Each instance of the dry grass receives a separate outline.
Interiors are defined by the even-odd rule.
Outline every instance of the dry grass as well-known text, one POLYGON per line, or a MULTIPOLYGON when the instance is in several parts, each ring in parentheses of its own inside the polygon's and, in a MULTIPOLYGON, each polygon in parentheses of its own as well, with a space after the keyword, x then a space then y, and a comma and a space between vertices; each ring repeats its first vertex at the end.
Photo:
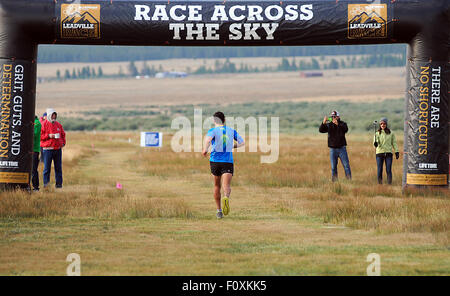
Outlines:
MULTIPOLYGON (((433 190, 421 191, 409 189, 403 194, 401 190, 401 161, 394 161, 393 171, 394 179, 393 185, 378 185, 376 179, 376 166, 372 149, 365 139, 358 136, 349 137, 349 154, 353 175, 353 181, 342 180, 337 183, 330 183, 330 173, 328 151, 321 136, 283 136, 281 140, 282 145, 278 162, 271 164, 260 164, 261 153, 235 153, 237 175, 233 183, 239 186, 258 187, 264 190, 282 190, 290 187, 296 193, 285 198, 274 198, 265 200, 293 213, 304 213, 321 217, 324 223, 342 224, 350 227, 391 232, 447 232, 450 219, 450 204, 447 199, 448 190, 433 190)), ((77 186, 75 191, 64 191, 64 196, 53 190, 30 196, 21 192, 4 193, 0 203, 0 217, 50 217, 54 215, 74 217, 124 217, 128 215, 135 217, 191 217, 192 212, 184 201, 178 199, 167 201, 158 199, 158 194, 148 194, 143 198, 131 198, 126 191, 115 189, 110 175, 89 173, 80 163, 86 165, 85 159, 95 157, 111 144, 107 144, 114 135, 115 142, 112 146, 136 149, 134 145, 117 138, 117 133, 96 135, 96 144, 90 149, 76 143, 64 151, 64 174, 67 185, 77 186)), ((128 164, 138 173, 163 180, 180 178, 197 182, 208 175, 207 160, 198 153, 174 153, 168 145, 156 151, 138 149, 128 157, 128 164)), ((137 136, 130 133, 120 136, 125 139, 132 137, 137 143, 137 136)), ((343 178, 343 169, 339 163, 339 175, 343 178)), ((77 137, 84 137, 86 133, 78 133, 77 137)))
POLYGON ((384 231, 403 232, 448 232, 450 223, 450 206, 447 200, 430 200, 425 198, 389 199, 379 197, 373 198, 355 197, 357 198, 345 199, 338 202, 327 202, 321 210, 325 223, 344 224, 350 227, 368 229, 375 229, 384 231))
MULTIPOLYGON (((364 275, 367 266, 366 255, 373 252, 381 254, 383 275, 448 275, 450 268, 448 257, 450 204, 447 191, 408 191, 404 196, 401 191, 401 161, 394 161, 394 184, 379 186, 376 181, 376 165, 369 137, 354 134, 348 138, 353 180, 331 183, 326 136, 280 136, 280 160, 273 164, 259 164, 260 153, 235 153, 235 176, 232 183, 231 214, 221 221, 216 220, 208 160, 196 153, 173 153, 170 148, 170 136, 165 135, 165 145, 161 150, 143 149, 137 146, 139 133, 69 133, 63 161, 65 183, 62 190, 50 190, 31 195, 21 191, 1 193, 0 204, 0 274, 49 275, 63 275, 66 267, 65 258, 68 253, 76 252, 82 256, 82 274, 90 275, 364 275), (123 190, 115 189, 116 180, 122 182, 123 190)), ((339 175, 343 177, 343 169, 339 164, 339 175)))
POLYGON ((192 217, 191 209, 185 201, 181 199, 168 200, 160 199, 137 199, 129 197, 124 191, 114 189, 100 190, 96 187, 90 187, 88 191, 84 193, 76 192, 68 192, 62 195, 60 192, 48 191, 31 195, 25 192, 9 192, 2 194, 2 199, 0 199, 0 218, 4 218, 8 219, 19 218, 50 219, 73 218, 119 219, 160 218, 188 218, 192 217))
POLYGON ((153 105, 198 104, 204 103, 213 104, 225 104, 261 101, 271 102, 292 101, 334 101, 338 100, 359 101, 375 101, 403 97, 405 87, 404 68, 378 68, 376 69, 358 69, 326 70, 323 77, 304 79, 300 78, 297 72, 206 75, 191 76, 183 79, 120 79, 81 80, 38 84, 36 107, 39 114, 44 112, 46 108, 53 107, 65 116, 76 116, 81 111, 103 108, 117 108, 122 106, 153 105))
MULTIPOLYGON (((401 160, 394 160, 393 171, 393 185, 378 185, 376 175, 376 165, 373 148, 370 144, 370 139, 359 136, 350 136, 348 150, 353 176, 353 181, 345 181, 341 164, 339 164, 339 174, 343 180, 337 183, 330 183, 330 167, 327 147, 324 142, 325 136, 282 136, 279 161, 269 165, 260 163, 260 153, 235 153, 236 178, 233 182, 240 186, 259 187, 272 190, 290 188, 298 191, 294 196, 289 195, 284 199, 274 196, 266 200, 294 214, 307 214, 321 217, 324 223, 340 224, 355 228, 375 230, 382 232, 449 232, 450 218, 450 204, 447 190, 426 190, 420 191, 409 189, 403 194, 401 186, 402 164, 401 160)), ((186 178, 194 180, 206 170, 205 166, 207 162, 199 153, 173 153, 167 145, 157 153, 146 151, 142 151, 132 156, 131 160, 133 165, 147 175, 168 178, 186 178)), ((400 139, 399 146, 403 144, 400 139)))

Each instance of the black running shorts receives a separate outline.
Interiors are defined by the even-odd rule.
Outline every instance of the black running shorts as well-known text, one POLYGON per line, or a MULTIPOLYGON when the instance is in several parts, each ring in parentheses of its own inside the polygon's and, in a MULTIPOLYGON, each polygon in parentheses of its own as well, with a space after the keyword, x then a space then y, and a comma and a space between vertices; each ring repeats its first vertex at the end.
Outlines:
POLYGON ((226 173, 229 173, 233 175, 234 171, 234 165, 233 163, 215 162, 210 162, 211 172, 214 176, 220 176, 226 173))

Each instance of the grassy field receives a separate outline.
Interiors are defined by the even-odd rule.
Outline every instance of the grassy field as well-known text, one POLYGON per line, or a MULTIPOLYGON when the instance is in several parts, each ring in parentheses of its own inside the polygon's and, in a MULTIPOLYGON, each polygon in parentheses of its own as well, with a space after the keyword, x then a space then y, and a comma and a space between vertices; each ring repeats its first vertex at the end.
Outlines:
POLYGON ((404 98, 406 86, 404 72, 404 68, 374 68, 364 69, 323 70, 324 76, 315 78, 301 78, 298 72, 198 75, 180 79, 113 79, 71 80, 64 82, 56 82, 42 83, 37 85, 36 111, 41 114, 48 108, 53 107, 63 116, 77 116, 82 111, 90 111, 102 108, 125 108, 130 105, 138 106, 157 105, 208 104, 230 104, 252 102, 282 102, 289 101, 330 102, 342 100, 354 102, 375 102, 388 99, 404 98))
POLYGON ((194 112, 201 116, 204 121, 219 110, 232 117, 228 122, 233 128, 237 128, 232 121, 234 117, 235 121, 239 118, 248 119, 256 117, 265 118, 278 117, 280 132, 290 134, 306 134, 317 133, 318 128, 325 115, 329 114, 331 110, 339 110, 343 120, 348 124, 349 133, 358 132, 365 132, 370 133, 374 130, 373 122, 383 116, 389 118, 389 128, 397 132, 404 128, 404 98, 395 99, 372 102, 355 102, 343 101, 321 102, 250 102, 237 104, 219 105, 208 104, 192 105, 176 105, 162 106, 158 105, 136 106, 131 104, 118 108, 102 108, 89 111, 76 111, 80 114, 76 117, 62 115, 59 119, 63 125, 65 130, 76 131, 130 131, 139 130, 143 131, 156 130, 174 132, 170 129, 173 118, 185 117, 194 123, 194 112))
POLYGON ((381 257, 381 275, 450 275, 450 248, 450 204, 447 191, 401 192, 402 160, 393 160, 394 182, 392 186, 377 184, 374 153, 370 137, 362 135, 349 135, 349 154, 353 175, 353 181, 342 180, 343 170, 339 167, 340 182, 331 184, 326 135, 282 135, 280 141, 280 158, 275 164, 260 164, 260 153, 235 153, 235 176, 233 180, 230 215, 220 221, 216 219, 208 160, 197 153, 173 153, 170 147, 170 136, 165 134, 164 147, 158 150, 138 148, 138 133, 68 133, 68 144, 63 153, 64 186, 62 190, 51 189, 30 195, 22 192, 1 193, 0 204, 0 275, 65 275, 68 263, 64 262, 69 253, 80 253, 82 275, 366 275, 368 253, 378 253, 381 257), (115 189, 116 181, 123 185, 123 190, 115 189))

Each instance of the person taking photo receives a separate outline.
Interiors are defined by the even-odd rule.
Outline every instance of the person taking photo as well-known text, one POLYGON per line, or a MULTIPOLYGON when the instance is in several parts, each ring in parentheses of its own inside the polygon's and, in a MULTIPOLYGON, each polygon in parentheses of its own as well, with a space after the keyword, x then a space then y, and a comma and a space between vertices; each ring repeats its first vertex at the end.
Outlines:
POLYGON ((319 128, 319 133, 328 133, 328 145, 330 152, 330 157, 332 176, 332 180, 333 182, 337 181, 338 177, 338 173, 337 169, 338 159, 340 159, 343 165, 345 172, 346 178, 350 180, 352 178, 349 160, 346 148, 347 144, 345 136, 348 130, 347 124, 340 119, 340 114, 336 111, 331 111, 331 119, 325 116, 322 123, 319 128))

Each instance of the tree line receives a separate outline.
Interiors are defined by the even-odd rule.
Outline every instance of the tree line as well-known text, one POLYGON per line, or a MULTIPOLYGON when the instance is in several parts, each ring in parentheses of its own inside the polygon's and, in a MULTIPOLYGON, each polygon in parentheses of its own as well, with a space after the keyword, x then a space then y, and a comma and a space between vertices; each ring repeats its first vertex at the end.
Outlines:
MULTIPOLYGON (((391 67, 404 66, 406 61, 405 54, 396 55, 390 54, 375 54, 367 56, 349 56, 339 59, 333 58, 326 60, 325 56, 297 60, 296 57, 289 58, 283 57, 277 66, 269 66, 259 67, 253 66, 243 63, 238 64, 231 62, 228 58, 224 61, 216 60, 214 66, 209 67, 204 64, 194 70, 187 68, 186 72, 193 75, 200 74, 242 73, 272 72, 283 71, 296 71, 319 70, 333 69, 356 68, 391 67)), ((60 81, 72 79, 118 78, 132 77, 141 76, 152 77, 159 72, 164 72, 164 68, 160 64, 158 68, 153 65, 149 66, 146 61, 139 69, 134 61, 130 61, 125 70, 120 65, 117 73, 105 75, 101 66, 96 69, 92 67, 86 66, 81 68, 65 69, 64 74, 58 69, 56 72, 56 80, 60 81)))
POLYGON ((114 74, 105 74, 102 67, 100 65, 98 68, 87 66, 79 68, 65 69, 64 72, 59 69, 56 70, 56 77, 49 79, 51 80, 55 79, 59 81, 75 79, 85 79, 108 78, 119 78, 141 76, 154 76, 156 73, 164 71, 161 65, 157 69, 153 66, 149 67, 145 61, 143 67, 139 70, 136 66, 134 61, 130 61, 127 67, 126 71, 124 71, 122 66, 119 66, 118 72, 114 74))
POLYGON ((337 46, 298 46, 286 47, 280 46, 258 47, 159 47, 103 46, 50 45, 39 45, 38 63, 86 62, 105 62, 137 60, 155 60, 179 58, 209 59, 214 58, 262 57, 306 56, 355 55, 362 55, 378 53, 381 54, 404 54, 406 51, 406 45, 400 44, 389 44, 385 45, 359 45, 337 46))
POLYGON ((100 78, 104 78, 103 70, 101 66, 98 67, 97 70, 93 67, 85 66, 87 67, 77 68, 73 68, 71 72, 68 68, 65 70, 63 75, 59 68, 56 72, 56 80, 81 79, 100 78))
POLYGON ((357 56, 349 56, 339 60, 332 57, 327 63, 322 61, 326 59, 323 56, 318 59, 312 57, 310 61, 301 60, 297 62, 294 56, 290 62, 287 58, 283 58, 281 62, 278 66, 277 70, 281 71, 314 70, 339 69, 344 68, 363 68, 386 67, 396 67, 405 66, 406 60, 405 54, 396 55, 388 54, 372 54, 374 55, 355 57, 357 56))

